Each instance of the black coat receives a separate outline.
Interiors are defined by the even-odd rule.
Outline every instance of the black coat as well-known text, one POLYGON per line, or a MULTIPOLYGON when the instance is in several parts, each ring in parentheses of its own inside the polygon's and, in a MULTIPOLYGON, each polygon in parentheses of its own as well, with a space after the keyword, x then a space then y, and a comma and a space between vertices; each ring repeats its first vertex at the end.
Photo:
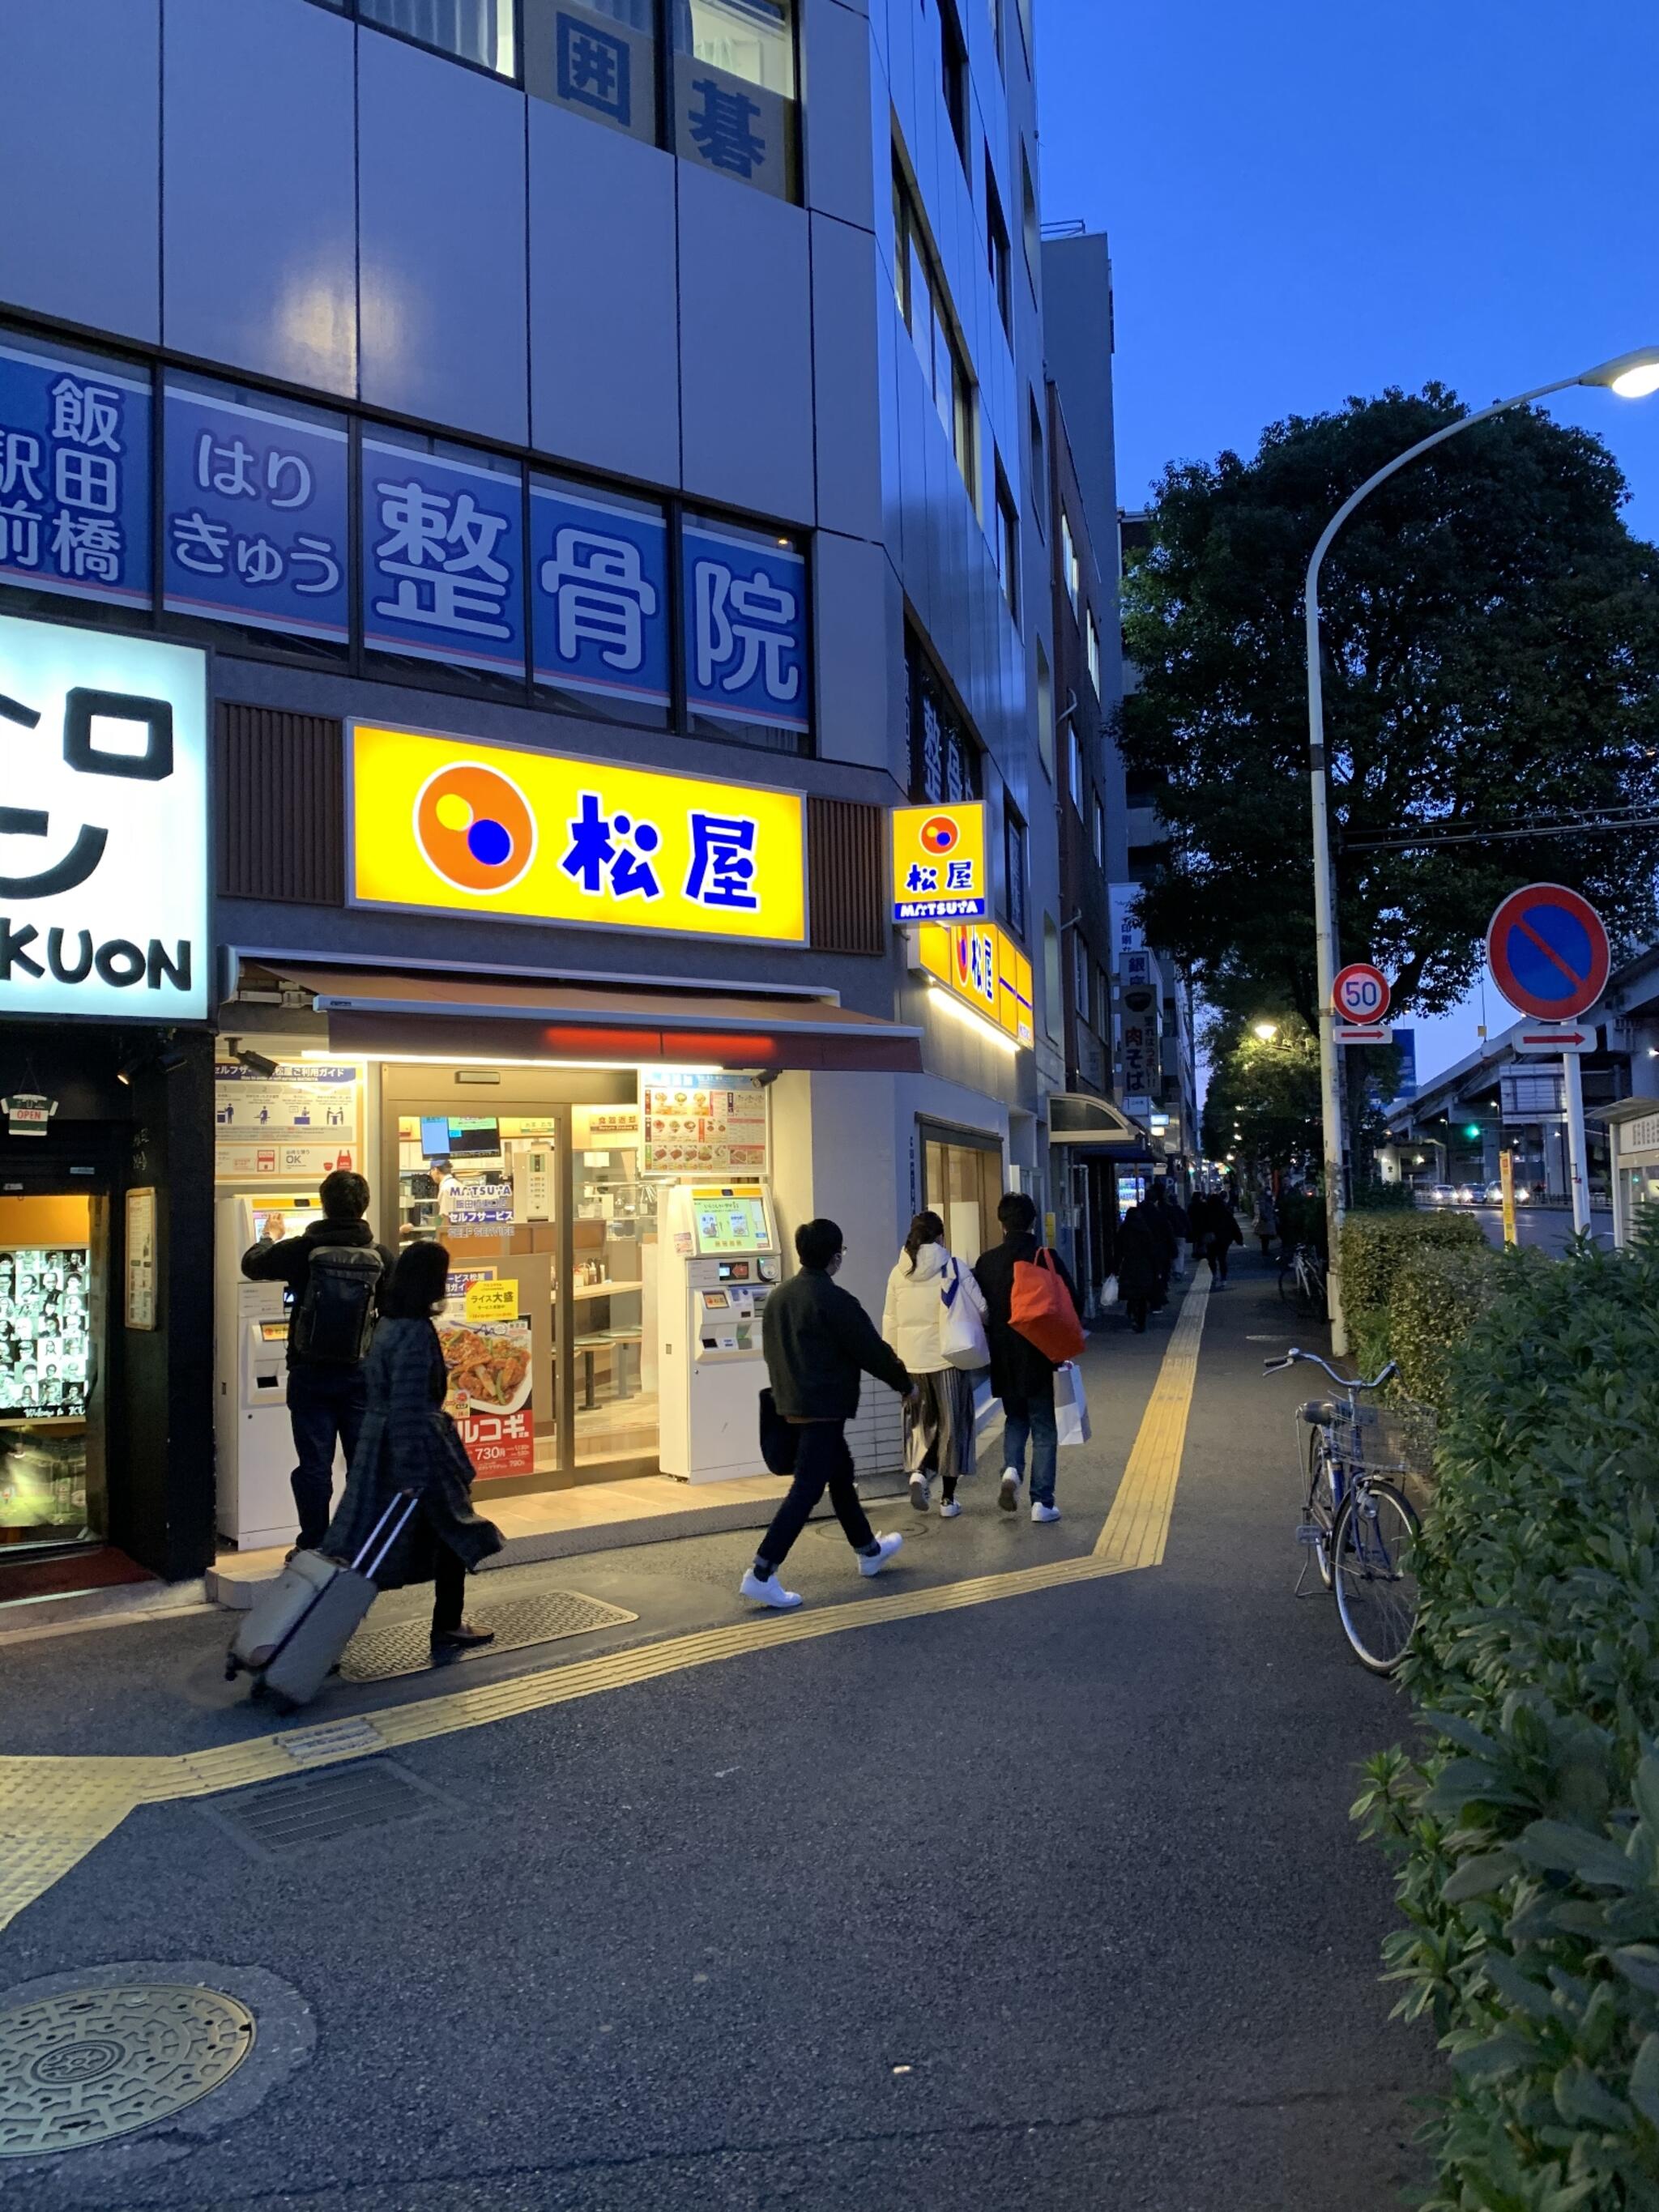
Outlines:
POLYGON ((1158 1297, 1167 1276, 1169 1261, 1164 1255, 1164 1245, 1156 1234, 1152 1215, 1158 1211, 1139 1202, 1125 1215, 1118 1231, 1115 1255, 1120 1297, 1126 1301, 1149 1301, 1158 1297))
MULTIPOLYGON (((1052 1400, 1054 1364, 1034 1345, 1011 1327, 1010 1317, 1015 1263, 1035 1259, 1038 1246, 1034 1234, 1027 1232, 1006 1235, 1002 1243, 981 1255, 973 1269, 987 1303, 986 1327, 991 1357, 990 1376, 992 1391, 1000 1398, 1024 1397, 1052 1400)), ((1079 1313, 1080 1307, 1075 1285, 1062 1260, 1049 1249, 1049 1256, 1079 1313)))
MULTIPOLYGON (((308 1223, 302 1237, 261 1240, 245 1253, 240 1264, 243 1276, 249 1280, 283 1283, 297 1305, 303 1296, 308 1276, 311 1254, 319 1246, 372 1246, 381 1260, 382 1273, 374 1297, 378 1313, 395 1262, 389 1249, 375 1243, 369 1226, 364 1220, 331 1221, 325 1218, 308 1223)), ((289 1366, 309 1364, 295 1352, 291 1331, 287 1361, 289 1366)))
POLYGON ((868 1372, 902 1395, 911 1389, 911 1376, 855 1297, 836 1284, 825 1270, 803 1267, 786 1284, 769 1294, 763 1309, 763 1345, 777 1412, 786 1420, 848 1419, 858 1412, 861 1373, 868 1372))
POLYGON ((402 1492, 417 1492, 421 1507, 395 1552, 374 1579, 386 1588, 432 1578, 435 1544, 443 1543, 471 1568, 501 1548, 504 1540, 495 1525, 472 1511, 470 1495, 474 1472, 454 1423, 441 1409, 448 1380, 437 1331, 426 1319, 393 1318, 379 1322, 367 1362, 368 1406, 343 1499, 320 1547, 331 1558, 355 1559, 390 1503, 402 1492))

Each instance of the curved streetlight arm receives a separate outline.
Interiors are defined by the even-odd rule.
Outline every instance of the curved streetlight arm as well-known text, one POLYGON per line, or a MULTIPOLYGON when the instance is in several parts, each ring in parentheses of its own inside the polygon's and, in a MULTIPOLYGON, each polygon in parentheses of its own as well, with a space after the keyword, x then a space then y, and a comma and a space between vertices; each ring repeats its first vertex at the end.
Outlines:
POLYGON ((1554 381, 1461 417, 1401 453, 1363 483, 1340 507, 1319 538, 1308 564, 1304 593, 1309 720, 1309 763, 1311 802, 1324 1174, 1328 1249, 1328 1297, 1334 1350, 1341 1354, 1349 1349, 1342 1297, 1340 1239, 1343 1214, 1341 1109, 1333 993, 1338 958, 1335 894, 1331 865, 1323 719, 1318 580, 1324 556, 1346 521, 1375 489, 1418 459, 1458 434, 1492 417, 1582 383, 1585 377, 1575 376, 1554 381))

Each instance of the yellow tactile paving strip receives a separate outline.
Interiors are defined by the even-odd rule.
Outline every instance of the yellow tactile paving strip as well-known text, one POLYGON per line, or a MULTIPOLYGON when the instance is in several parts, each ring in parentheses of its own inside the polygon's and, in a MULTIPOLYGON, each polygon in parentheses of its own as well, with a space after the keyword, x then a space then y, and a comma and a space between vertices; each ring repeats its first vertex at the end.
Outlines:
POLYGON ((145 1758, 0 1757, 0 1929, 69 1872, 139 1806, 204 1796, 508 1719, 698 1667, 884 1623, 921 1618, 1092 1581, 1163 1561, 1208 1291, 1194 1287, 1185 1301, 1110 1514, 1093 1555, 788 1614, 749 1616, 731 1624, 332 1723, 304 1724, 269 1735, 185 1754, 145 1758))
POLYGON ((1113 1504, 1095 1547, 1095 1560, 1127 1570, 1162 1564, 1179 1474, 1209 1294, 1208 1273, 1202 1284, 1195 1283, 1186 1295, 1113 1504))

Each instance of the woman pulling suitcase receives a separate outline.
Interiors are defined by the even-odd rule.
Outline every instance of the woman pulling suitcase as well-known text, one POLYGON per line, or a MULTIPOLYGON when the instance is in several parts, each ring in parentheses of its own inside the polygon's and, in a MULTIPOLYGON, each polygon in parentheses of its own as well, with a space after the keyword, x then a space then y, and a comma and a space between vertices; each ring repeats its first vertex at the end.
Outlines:
POLYGON ((471 1508, 472 1468, 454 1423, 442 1409, 448 1378, 433 1316, 444 1304, 449 1262, 447 1249, 434 1243, 416 1243, 404 1249, 390 1278, 367 1363, 368 1406, 343 1500, 320 1548, 333 1559, 352 1559, 400 1494, 416 1493, 419 1510, 374 1577, 383 1589, 430 1580, 435 1584, 430 1642, 437 1653, 480 1647, 494 1641, 494 1633, 464 1620, 465 1576, 503 1546, 501 1532, 471 1508))

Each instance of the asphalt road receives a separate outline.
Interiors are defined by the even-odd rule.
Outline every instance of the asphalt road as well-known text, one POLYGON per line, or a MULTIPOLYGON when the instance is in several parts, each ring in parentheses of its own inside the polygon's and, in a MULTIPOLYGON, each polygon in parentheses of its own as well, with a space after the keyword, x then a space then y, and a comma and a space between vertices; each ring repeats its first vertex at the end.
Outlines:
MULTIPOLYGON (((1392 1917, 1388 1871, 1349 1827, 1357 1762, 1404 1728, 1402 1703, 1347 1659, 1328 1600, 1297 1598, 1289 1412, 1305 1389, 1291 1376, 1261 1381, 1260 1359, 1287 1337, 1271 1273, 1249 1261, 1210 1308, 1167 1554, 1162 1566, 744 1656, 403 1748, 386 1765, 410 1779, 414 1816, 260 1857, 235 1832, 236 1797, 145 1807, 0 1935, 0 1991, 80 1968, 173 1960, 264 1971, 293 1990, 288 2069, 252 2110, 173 2132, 3 2177, 8 2212, 252 2207, 262 2212, 706 2212, 706 2207, 1049 2212, 1385 2212, 1414 2170, 1413 2100, 1437 2081, 1423 2037, 1388 2021, 1377 1948, 1392 1917)), ((208 1695, 204 1632, 187 1622, 0 1651, 0 1750, 172 1750, 271 1724, 208 1695)), ((1165 1336, 1097 1338, 1089 1360, 1096 1442, 1061 1460, 1062 1523, 1047 1531, 995 1513, 988 1470, 954 1524, 886 1511, 910 1536, 902 1571, 919 1584, 1089 1550, 1152 1384, 1165 1336)), ((634 1605, 635 1642, 736 1616, 730 1589, 750 1541, 722 1536, 557 1565, 562 1583, 634 1605)), ((815 1605, 865 1601, 836 1532, 813 1528, 790 1575, 815 1605)), ((519 1671, 586 1657, 591 1638, 516 1656, 519 1671)), ((343 1692, 327 1717, 389 1700, 385 1686, 343 1692)))
MULTIPOLYGON (((1517 1241, 1522 1248, 1540 1249, 1550 1257, 1564 1256, 1575 1233, 1570 1207, 1525 1206, 1516 1206, 1517 1241)), ((1612 1209, 1596 1206, 1590 1209, 1590 1233, 1596 1244, 1611 1250, 1613 1240, 1612 1209)), ((1504 1240, 1502 1207, 1484 1206, 1472 1208, 1490 1243, 1500 1246, 1504 1240)))

